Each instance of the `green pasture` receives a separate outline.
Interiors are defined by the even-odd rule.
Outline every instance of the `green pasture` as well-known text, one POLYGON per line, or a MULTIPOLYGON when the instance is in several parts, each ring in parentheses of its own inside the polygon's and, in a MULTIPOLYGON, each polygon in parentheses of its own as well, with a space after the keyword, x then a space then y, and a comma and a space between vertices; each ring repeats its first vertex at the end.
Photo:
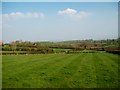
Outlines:
POLYGON ((57 53, 64 52, 71 50, 72 49, 53 49, 53 51, 57 53))
POLYGON ((90 53, 70 54, 50 54, 30 55, 10 55, 2 56, 2 81, 2 87, 5 88, 117 88, 118 86, 118 55, 111 54, 103 52, 104 53, 99 52, 101 53, 90 53))

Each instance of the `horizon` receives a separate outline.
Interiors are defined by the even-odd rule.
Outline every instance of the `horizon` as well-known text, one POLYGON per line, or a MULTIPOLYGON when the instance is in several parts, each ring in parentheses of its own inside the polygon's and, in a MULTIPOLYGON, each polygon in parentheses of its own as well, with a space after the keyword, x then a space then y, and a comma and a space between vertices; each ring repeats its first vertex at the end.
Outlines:
POLYGON ((60 2, 62 3, 56 2, 50 2, 52 3, 42 2, 33 3, 31 2, 3 2, 2 4, 3 12, 2 10, 3 20, 2 41, 5 42, 10 42, 18 40, 33 41, 31 42, 42 41, 59 41, 78 40, 93 39, 98 40, 109 39, 113 39, 118 38, 118 3, 116 2, 76 2, 70 2, 72 3, 66 2, 60 2))
POLYGON ((90 41, 89 40, 95 41, 99 41, 106 40, 104 41, 109 40, 118 40, 120 38, 113 38, 111 39, 86 39, 76 40, 78 39, 74 40, 67 40, 55 41, 43 40, 39 41, 35 41, 23 40, 19 40, 8 42, 0 41, 1 42, 5 44, 10 44, 10 43, 18 41, 23 42, 29 42, 33 43, 40 42, 38 43, 45 42, 50 42, 54 43, 59 42, 63 42, 76 41, 88 41, 86 40, 90 41))

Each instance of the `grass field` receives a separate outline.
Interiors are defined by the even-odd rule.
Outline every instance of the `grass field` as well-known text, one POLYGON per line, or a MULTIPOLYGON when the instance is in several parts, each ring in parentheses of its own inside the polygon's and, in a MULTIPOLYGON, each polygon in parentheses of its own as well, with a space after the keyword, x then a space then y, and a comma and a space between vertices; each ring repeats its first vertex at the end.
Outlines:
POLYGON ((114 88, 118 87, 118 56, 116 55, 111 54, 103 52, 104 53, 90 53, 70 54, 59 54, 33 55, 15 55, 3 56, 3 62, 2 60, 3 66, 3 80, 2 82, 3 88, 114 88))

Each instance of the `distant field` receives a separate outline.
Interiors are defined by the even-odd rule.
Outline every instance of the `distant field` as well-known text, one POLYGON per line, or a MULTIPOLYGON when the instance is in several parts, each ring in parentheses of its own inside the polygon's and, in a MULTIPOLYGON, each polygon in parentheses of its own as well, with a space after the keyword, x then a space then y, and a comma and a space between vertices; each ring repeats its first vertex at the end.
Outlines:
POLYGON ((70 50, 72 49, 53 49, 53 51, 57 53, 62 52, 64 52, 70 50))
POLYGON ((118 87, 118 55, 111 54, 103 52, 104 53, 99 52, 101 53, 90 53, 70 54, 52 54, 28 55, 11 55, 3 56, 3 80, 2 82, 3 88, 48 88, 114 88, 118 87))

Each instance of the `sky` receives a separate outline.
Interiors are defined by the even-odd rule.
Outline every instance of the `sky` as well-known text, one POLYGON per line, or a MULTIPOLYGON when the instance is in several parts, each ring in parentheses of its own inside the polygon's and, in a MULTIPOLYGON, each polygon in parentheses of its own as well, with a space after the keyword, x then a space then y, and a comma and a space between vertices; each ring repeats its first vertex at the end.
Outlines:
POLYGON ((4 2, 118 2, 120 0, 1 0, 4 2))
POLYGON ((2 12, 2 3, 0 1, 0 41, 2 41, 2 14, 1 16, 2 12))
POLYGON ((118 36, 118 3, 116 2, 3 2, 2 5, 2 40, 5 42, 11 42, 17 40, 36 41, 55 41, 72 40, 93 39, 97 40, 102 39, 110 39, 117 38, 118 36))

